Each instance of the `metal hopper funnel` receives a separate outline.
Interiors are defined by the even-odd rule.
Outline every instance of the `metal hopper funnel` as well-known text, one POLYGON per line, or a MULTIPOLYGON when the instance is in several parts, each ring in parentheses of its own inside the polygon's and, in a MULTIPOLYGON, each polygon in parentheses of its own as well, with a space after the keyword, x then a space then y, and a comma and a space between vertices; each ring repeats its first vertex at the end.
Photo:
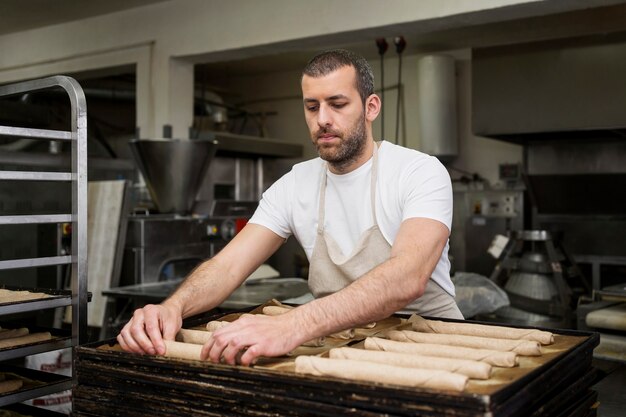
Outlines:
POLYGON ((216 152, 217 142, 208 140, 149 139, 151 140, 130 140, 130 146, 139 169, 143 175, 152 198, 161 213, 189 213, 193 207, 198 188, 216 152))

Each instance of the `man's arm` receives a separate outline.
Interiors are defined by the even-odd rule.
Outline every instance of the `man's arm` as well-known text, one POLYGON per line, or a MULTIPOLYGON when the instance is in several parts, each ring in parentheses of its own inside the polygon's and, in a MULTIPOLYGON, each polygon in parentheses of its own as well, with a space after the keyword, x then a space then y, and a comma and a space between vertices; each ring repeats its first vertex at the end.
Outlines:
POLYGON ((165 354, 163 339, 172 340, 182 325, 181 319, 206 311, 219 305, 262 263, 281 246, 285 240, 265 227, 249 223, 233 240, 214 257, 202 263, 185 279, 181 285, 169 298, 159 305, 149 305, 135 311, 133 317, 124 327, 117 338, 123 349, 137 353, 165 354))
POLYGON ((425 218, 413 218, 403 221, 393 245, 390 258, 342 290, 323 298, 317 299, 280 316, 269 317, 259 316, 245 316, 228 326, 215 332, 212 339, 204 346, 202 355, 216 362, 222 357, 229 363, 233 364, 239 352, 245 348, 246 352, 241 357, 241 364, 249 365, 259 356, 273 356, 285 354, 307 340, 387 317, 422 295, 446 244, 449 234, 448 228, 438 221, 425 218))

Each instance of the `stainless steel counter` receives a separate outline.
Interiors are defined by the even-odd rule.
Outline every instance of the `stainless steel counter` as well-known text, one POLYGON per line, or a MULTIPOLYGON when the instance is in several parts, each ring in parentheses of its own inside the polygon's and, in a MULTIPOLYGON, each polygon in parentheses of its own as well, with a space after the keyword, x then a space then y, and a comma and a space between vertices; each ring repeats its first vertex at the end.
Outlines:
MULTIPOLYGON (((261 304, 273 298, 280 300, 299 297, 309 292, 307 281, 301 278, 269 278, 245 283, 233 292, 218 308, 230 310, 237 310, 261 304)), ((118 287, 103 291, 103 295, 116 298, 125 298, 145 303, 162 301, 174 291, 183 280, 177 280, 118 287)))

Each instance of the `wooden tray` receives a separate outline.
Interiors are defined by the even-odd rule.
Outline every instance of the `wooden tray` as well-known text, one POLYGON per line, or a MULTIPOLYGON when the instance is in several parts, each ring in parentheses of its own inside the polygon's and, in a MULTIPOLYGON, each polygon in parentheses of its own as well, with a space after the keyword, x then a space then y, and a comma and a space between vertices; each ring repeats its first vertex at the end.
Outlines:
POLYGON ((74 415, 172 416, 176 415, 239 416, 327 416, 350 415, 371 416, 384 414, 390 416, 483 416, 498 417, 587 416, 591 405, 579 401, 587 395, 595 377, 591 364, 592 352, 599 340, 598 333, 546 329, 556 334, 556 341, 553 350, 540 358, 522 358, 522 366, 508 370, 502 368, 496 384, 473 380, 464 392, 458 393, 358 382, 335 378, 296 375, 289 367, 290 358, 266 361, 260 366, 253 368, 130 354, 109 348, 115 341, 93 343, 77 348, 76 368, 78 384, 74 392, 74 415))

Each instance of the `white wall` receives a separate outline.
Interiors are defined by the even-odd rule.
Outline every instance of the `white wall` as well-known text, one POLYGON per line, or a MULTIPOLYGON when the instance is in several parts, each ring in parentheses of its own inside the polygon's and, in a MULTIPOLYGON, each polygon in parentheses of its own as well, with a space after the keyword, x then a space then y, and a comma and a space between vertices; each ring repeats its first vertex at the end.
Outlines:
MULTIPOLYGON (((175 136, 186 137, 192 118, 193 62, 218 60, 256 54, 268 54, 280 48, 293 50, 335 36, 346 41, 367 29, 411 22, 420 22, 424 29, 441 29, 455 25, 468 24, 464 15, 474 12, 489 12, 489 19, 505 18, 508 13, 520 13, 520 6, 526 6, 530 12, 546 1, 538 0, 434 0, 430 1, 396 0, 389 2, 374 0, 318 0, 314 2, 291 0, 173 0, 147 6, 57 25, 0 36, 0 83, 53 74, 68 70, 94 69, 95 62, 102 61, 111 66, 134 64, 138 66, 138 102, 137 119, 144 136, 158 136, 164 124, 173 125, 175 136)), ((472 21, 475 25, 481 18, 475 14, 472 21)))

